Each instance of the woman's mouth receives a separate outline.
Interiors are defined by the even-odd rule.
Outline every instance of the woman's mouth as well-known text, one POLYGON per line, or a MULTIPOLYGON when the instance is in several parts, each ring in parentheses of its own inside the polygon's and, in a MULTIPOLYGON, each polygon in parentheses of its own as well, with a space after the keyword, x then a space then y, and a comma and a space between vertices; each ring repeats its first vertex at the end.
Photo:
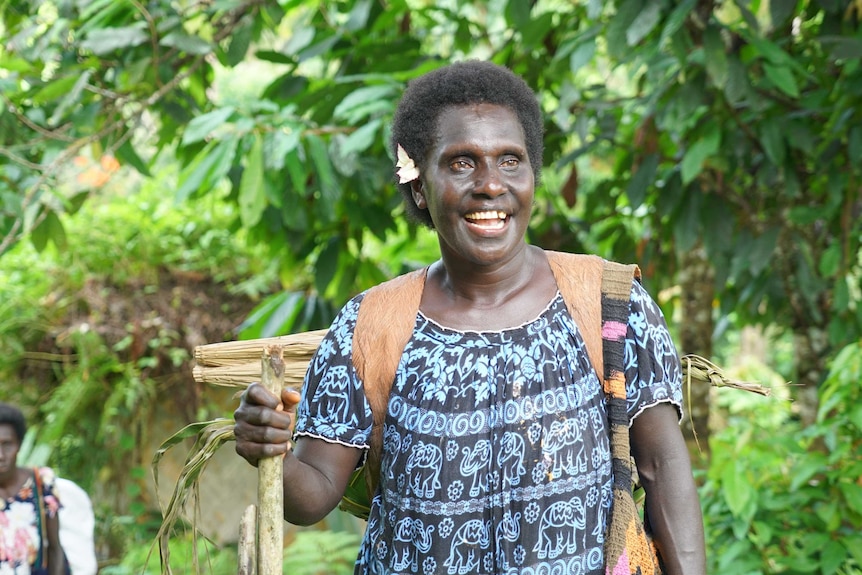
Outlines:
POLYGON ((505 225, 509 217, 505 212, 495 210, 493 211, 481 211, 469 213, 464 218, 470 223, 481 228, 489 230, 495 230, 502 229, 505 225))

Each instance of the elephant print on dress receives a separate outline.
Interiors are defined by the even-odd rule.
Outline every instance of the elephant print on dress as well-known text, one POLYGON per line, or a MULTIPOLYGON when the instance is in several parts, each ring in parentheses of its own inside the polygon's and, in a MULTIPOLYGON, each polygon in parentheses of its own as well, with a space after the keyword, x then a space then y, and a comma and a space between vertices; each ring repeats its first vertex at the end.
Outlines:
POLYGON ((565 473, 571 475, 585 472, 587 468, 587 462, 580 428, 577 421, 565 419, 553 421, 543 440, 543 453, 552 457, 552 467, 550 471, 552 478, 559 478, 565 473), (580 449, 575 457, 575 450, 579 445, 580 449))
POLYGON ((504 546, 499 544, 502 541, 517 542, 520 537, 520 521, 521 513, 518 512, 513 515, 509 509, 504 513, 502 521, 498 524, 496 529, 497 555, 496 559, 498 567, 505 571, 509 571, 510 567, 508 560, 505 554, 504 546))
POLYGON ((488 488, 489 474, 489 464, 491 460, 491 445, 490 440, 481 440, 476 443, 471 451, 470 446, 465 446, 462 451, 464 457, 460 465, 460 470, 465 480, 470 476, 474 478, 469 492, 471 497, 477 497, 482 491, 487 492, 488 488))
POLYGON ((502 473, 504 489, 507 486, 516 486, 520 484, 521 476, 526 473, 523 461, 525 450, 525 443, 521 434, 508 431, 503 434, 500 449, 497 454, 497 464, 500 468, 502 473))
POLYGON ((400 572, 408 570, 416 572, 418 568, 417 556, 419 552, 426 553, 430 550, 432 543, 431 535, 434 530, 434 525, 430 525, 426 528, 421 520, 407 517, 400 520, 395 526, 392 544, 392 552, 394 560, 392 565, 393 571, 400 572))
POLYGON ((441 485, 439 477, 443 455, 441 449, 436 445, 420 441, 412 447, 411 453, 407 461, 405 470, 410 486, 417 497, 432 498, 441 485))
POLYGON ((325 374, 314 396, 314 402, 319 403, 321 407, 322 413, 330 413, 338 421, 355 421, 356 416, 351 414, 351 404, 349 400, 351 381, 345 366, 332 366, 325 374))
POLYGON ((578 549, 577 534, 580 529, 582 533, 582 549, 586 544, 586 511, 580 498, 575 497, 568 501, 558 501, 548 507, 542 515, 539 526, 538 533, 539 538, 533 550, 540 559, 548 558, 554 559, 564 552, 574 554, 578 549))
POLYGON ((453 535, 449 556, 444 563, 448 570, 448 575, 475 573, 479 571, 480 559, 484 550, 490 547, 490 537, 491 525, 490 521, 484 523, 479 519, 473 519, 463 524, 453 535))

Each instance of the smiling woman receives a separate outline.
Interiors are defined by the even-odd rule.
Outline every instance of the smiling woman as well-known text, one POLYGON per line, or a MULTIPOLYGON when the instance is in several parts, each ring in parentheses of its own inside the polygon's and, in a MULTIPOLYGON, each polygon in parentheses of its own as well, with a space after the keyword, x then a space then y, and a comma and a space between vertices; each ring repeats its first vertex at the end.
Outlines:
POLYGON ((705 570, 702 518, 685 445, 678 426, 682 403, 680 364, 659 308, 630 273, 621 284, 621 298, 608 305, 615 321, 606 322, 600 337, 615 341, 620 369, 598 374, 587 351, 594 334, 568 304, 599 314, 599 283, 586 279, 602 276, 603 263, 597 258, 574 258, 563 276, 596 287, 577 302, 564 301, 558 282, 558 255, 525 243, 542 153, 541 113, 532 90, 509 70, 487 62, 464 62, 436 70, 410 83, 395 115, 391 144, 398 161, 397 178, 410 215, 436 230, 441 258, 410 277, 419 282, 418 308, 406 318, 412 328, 397 367, 383 418, 354 363, 353 347, 385 350, 393 329, 360 334, 363 304, 386 292, 392 308, 410 297, 401 277, 357 296, 341 310, 310 363, 301 398, 289 391, 277 399, 259 385, 248 386, 235 413, 237 452, 253 464, 265 457, 283 454, 285 518, 292 522, 311 525, 337 505, 353 472, 369 450, 380 455, 380 473, 355 571, 356 575, 417 573, 430 574, 647 573, 636 558, 607 547, 613 493, 630 478, 628 447, 618 454, 616 435, 628 436, 647 495, 648 518, 667 574, 701 575, 705 570))

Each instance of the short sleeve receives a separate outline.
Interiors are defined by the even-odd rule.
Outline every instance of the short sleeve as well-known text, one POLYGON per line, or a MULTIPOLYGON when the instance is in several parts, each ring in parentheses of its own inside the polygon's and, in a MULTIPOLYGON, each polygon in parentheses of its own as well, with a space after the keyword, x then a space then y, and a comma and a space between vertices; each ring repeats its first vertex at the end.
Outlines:
POLYGON ((625 345, 624 358, 627 400, 627 409, 630 422, 646 409, 659 403, 668 402, 676 407, 681 421, 683 414, 682 379, 681 366, 677 351, 669 333, 665 319, 659 307, 640 283, 635 281, 632 288, 630 314, 625 345))
POLYGON ((57 517, 61 506, 56 489, 56 476, 52 468, 47 467, 43 467, 38 469, 42 492, 42 497, 44 502, 46 515, 51 518, 57 517))
POLYGON ((311 360, 304 381, 301 400, 297 410, 295 437, 307 436, 352 447, 367 448, 373 420, 370 406, 366 398, 363 386, 352 363, 352 352, 353 334, 362 293, 345 305, 336 317, 311 360))

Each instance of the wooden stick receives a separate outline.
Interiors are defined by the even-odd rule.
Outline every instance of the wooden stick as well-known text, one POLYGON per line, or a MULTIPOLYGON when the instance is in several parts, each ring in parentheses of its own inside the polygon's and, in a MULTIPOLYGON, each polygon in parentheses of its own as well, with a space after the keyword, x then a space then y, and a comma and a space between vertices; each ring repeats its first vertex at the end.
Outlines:
POLYGON ((238 575, 257 575, 256 566, 256 505, 249 505, 246 509, 242 517, 240 525, 238 543, 238 575))
MULTIPOLYGON (((283 459, 277 456, 259 460, 258 466, 258 524, 257 528, 258 548, 258 575, 282 575, 283 561, 284 528, 283 497, 283 459)), ((283 385, 284 367, 282 346, 277 344, 264 346, 261 362, 262 374, 261 384, 280 399, 283 385)))

